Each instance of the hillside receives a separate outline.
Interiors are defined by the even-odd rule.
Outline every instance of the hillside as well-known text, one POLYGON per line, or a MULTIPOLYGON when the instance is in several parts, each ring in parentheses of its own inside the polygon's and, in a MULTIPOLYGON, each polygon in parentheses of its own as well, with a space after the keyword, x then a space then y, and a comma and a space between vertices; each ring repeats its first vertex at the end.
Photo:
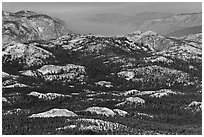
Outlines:
MULTIPOLYGON (((39 32, 35 29, 42 25, 33 26, 33 31, 26 31, 26 40, 16 39, 21 38, 19 33, 12 34, 7 32, 6 36, 11 40, 3 43, 2 54, 2 110, 2 134, 18 135, 46 135, 50 134, 55 135, 95 134, 104 135, 124 135, 129 134, 133 135, 183 134, 202 134, 202 52, 202 34, 198 34, 188 35, 184 37, 167 37, 152 31, 141 32, 137 31, 121 36, 104 36, 91 34, 87 35, 69 33, 69 34, 57 33, 62 31, 64 26, 59 24, 53 31, 53 18, 43 15, 51 26, 46 28, 43 32, 39 32), (37 37, 31 37, 35 34, 37 37)), ((30 19, 37 16, 34 12, 26 12, 21 11, 13 14, 5 15, 7 20, 16 20, 16 14, 21 14, 18 16, 24 16, 19 23, 18 31, 30 19)))
POLYGON ((57 38, 66 34, 70 33, 71 31, 67 29, 65 25, 61 22, 49 16, 42 14, 38 14, 34 12, 30 11, 21 11, 14 13, 13 13, 2 11, 2 35, 3 43, 9 43, 13 41, 19 42, 23 43, 32 40, 48 40, 57 38))

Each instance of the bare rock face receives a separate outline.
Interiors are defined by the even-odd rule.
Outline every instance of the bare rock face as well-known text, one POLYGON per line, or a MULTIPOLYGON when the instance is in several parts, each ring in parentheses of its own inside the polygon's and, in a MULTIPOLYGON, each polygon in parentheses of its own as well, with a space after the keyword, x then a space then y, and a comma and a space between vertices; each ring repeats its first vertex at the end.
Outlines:
POLYGON ((115 112, 110 109, 105 107, 89 107, 91 108, 87 108, 87 109, 83 111, 88 112, 92 114, 101 115, 109 117, 111 117, 109 116, 113 117, 117 114, 113 113, 115 112))
POLYGON ((130 98, 126 98, 125 101, 120 103, 116 104, 116 107, 131 107, 136 108, 138 106, 144 106, 145 104, 145 100, 142 99, 138 97, 128 97, 130 98))
POLYGON ((48 117, 73 117, 77 116, 75 113, 66 109, 51 109, 51 110, 44 112, 36 114, 32 114, 32 115, 28 117, 30 118, 41 117, 41 118, 45 117, 43 118, 48 117))
POLYGON ((54 39, 71 32, 65 26, 62 22, 46 15, 40 14, 30 11, 20 11, 16 13, 4 12, 3 10, 2 15, 2 29, 3 35, 2 33, 3 39, 3 44, 9 43, 13 41, 20 42, 22 43, 27 42, 30 40, 47 40, 54 39))
POLYGON ((77 65, 72 64, 68 64, 65 66, 60 66, 50 65, 46 65, 37 70, 37 71, 41 73, 43 78, 46 82, 50 82, 54 84, 62 84, 75 83, 79 83, 84 84, 86 78, 86 74, 85 67, 77 65))
POLYGON ((71 96, 67 95, 60 94, 56 93, 47 93, 45 94, 37 92, 32 92, 28 94, 28 96, 39 99, 40 100, 49 101, 53 101, 57 99, 60 100, 60 99, 71 98, 71 96))
POLYGON ((30 45, 20 44, 22 43, 14 43, 16 42, 9 44, 4 50, 5 53, 2 58, 3 58, 3 65, 5 65, 5 69, 15 69, 20 70, 32 68, 37 68, 42 66, 51 62, 53 62, 54 57, 51 53, 46 50, 42 49, 42 48, 30 45))

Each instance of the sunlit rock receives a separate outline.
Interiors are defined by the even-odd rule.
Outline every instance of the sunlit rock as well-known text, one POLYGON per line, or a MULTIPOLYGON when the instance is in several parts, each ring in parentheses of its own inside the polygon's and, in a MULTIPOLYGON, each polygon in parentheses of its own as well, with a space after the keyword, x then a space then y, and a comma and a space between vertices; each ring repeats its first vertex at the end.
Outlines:
POLYGON ((52 109, 48 111, 36 114, 32 114, 32 115, 28 117, 30 118, 41 117, 41 118, 45 117, 43 118, 48 117, 74 117, 78 115, 73 112, 66 109, 58 109, 54 108, 56 109, 52 109))

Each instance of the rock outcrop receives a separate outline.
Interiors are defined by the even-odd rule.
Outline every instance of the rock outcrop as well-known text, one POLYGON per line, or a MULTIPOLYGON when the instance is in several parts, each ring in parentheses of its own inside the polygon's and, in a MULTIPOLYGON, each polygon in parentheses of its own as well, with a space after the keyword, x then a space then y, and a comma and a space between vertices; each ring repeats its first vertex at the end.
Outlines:
POLYGON ((72 64, 68 64, 65 66, 47 65, 44 66, 36 70, 42 74, 42 77, 45 81, 46 82, 50 83, 55 84, 65 85, 69 83, 70 85, 71 83, 75 84, 77 83, 84 84, 86 80, 86 71, 84 66, 81 66, 72 64))
POLYGON ((84 112, 88 112, 93 115, 96 114, 96 115, 100 115, 109 117, 113 117, 117 114, 113 113, 115 112, 110 109, 105 107, 91 107, 86 109, 85 108, 84 112))
POLYGON ((73 112, 66 109, 51 109, 51 110, 44 112, 36 114, 31 114, 33 115, 29 116, 29 118, 42 117, 40 118, 45 117, 74 117, 78 115, 73 112))
POLYGON ((70 95, 66 95, 55 93, 47 93, 45 94, 37 92, 32 92, 27 95, 30 97, 34 97, 32 98, 37 99, 45 101, 49 101, 60 100, 72 98, 71 97, 70 95))
POLYGON ((145 100, 142 99, 138 97, 128 97, 130 98, 126 98, 125 101, 120 103, 116 104, 116 107, 129 107, 127 108, 131 107, 136 108, 139 106, 144 106, 145 104, 145 100))
POLYGON ((42 48, 31 45, 27 45, 13 42, 6 46, 7 47, 3 50, 5 53, 2 58, 4 69, 6 69, 12 71, 12 69, 15 70, 21 70, 25 69, 38 68, 46 64, 53 62, 54 57, 53 54, 46 50, 42 49, 42 48))

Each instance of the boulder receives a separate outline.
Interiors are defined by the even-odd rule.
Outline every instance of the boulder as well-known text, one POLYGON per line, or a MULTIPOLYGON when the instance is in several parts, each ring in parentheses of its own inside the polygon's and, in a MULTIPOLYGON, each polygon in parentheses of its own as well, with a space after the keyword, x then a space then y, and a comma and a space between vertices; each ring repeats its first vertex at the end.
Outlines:
POLYGON ((120 103, 116 104, 116 107, 132 107, 136 108, 138 106, 144 106, 145 104, 145 100, 142 99, 138 97, 128 97, 130 98, 126 98, 125 101, 120 103))
POLYGON ((117 114, 113 113, 115 112, 110 109, 105 107, 90 107, 86 109, 85 108, 84 112, 88 112, 92 114, 101 115, 109 117, 111 117, 109 116, 113 117, 117 114))
POLYGON ((54 108, 56 109, 52 109, 48 111, 36 114, 32 114, 32 115, 28 117, 30 118, 41 117, 41 118, 45 117, 43 118, 48 117, 74 117, 78 115, 73 112, 66 109, 58 109, 54 108))

